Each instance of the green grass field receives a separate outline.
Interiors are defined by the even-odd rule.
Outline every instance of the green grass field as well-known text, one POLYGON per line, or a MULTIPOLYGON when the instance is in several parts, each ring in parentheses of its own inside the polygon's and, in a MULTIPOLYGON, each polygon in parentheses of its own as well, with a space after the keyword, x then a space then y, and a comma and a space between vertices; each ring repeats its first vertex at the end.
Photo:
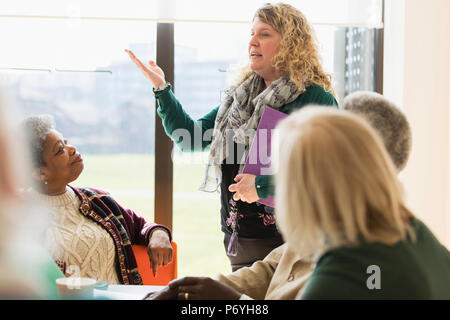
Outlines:
MULTIPOLYGON (((175 154, 174 161, 173 236, 178 245, 178 263, 179 277, 190 275, 205 276, 214 276, 218 273, 230 273, 231 269, 223 247, 223 234, 220 230, 220 204, 219 193, 209 194, 197 190, 203 175, 205 154, 175 154)), ((150 155, 126 154, 102 155, 93 155, 83 154, 85 168, 81 176, 73 184, 77 186, 95 187, 109 192, 122 206, 132 209, 150 221, 154 221, 154 157, 150 155)))

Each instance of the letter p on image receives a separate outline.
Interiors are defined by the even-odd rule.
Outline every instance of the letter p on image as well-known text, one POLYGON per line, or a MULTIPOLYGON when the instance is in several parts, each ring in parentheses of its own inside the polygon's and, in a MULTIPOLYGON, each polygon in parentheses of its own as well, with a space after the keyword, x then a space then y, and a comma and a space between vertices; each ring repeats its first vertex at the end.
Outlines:
POLYGON ((369 267, 368 265, 366 272, 367 274, 371 274, 368 278, 366 282, 367 288, 370 290, 377 289, 381 289, 381 270, 379 266, 377 265, 370 265, 369 267))

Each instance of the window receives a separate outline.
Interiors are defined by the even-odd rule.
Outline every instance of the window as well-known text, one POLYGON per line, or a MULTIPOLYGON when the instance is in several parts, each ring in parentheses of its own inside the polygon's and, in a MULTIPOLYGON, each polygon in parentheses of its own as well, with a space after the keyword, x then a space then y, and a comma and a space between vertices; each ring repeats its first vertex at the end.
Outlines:
MULTIPOLYGON (((175 23, 175 94, 187 112, 193 119, 197 119, 205 115, 220 104, 220 91, 227 86, 227 70, 230 65, 237 63, 246 53, 249 34, 249 24, 237 24, 209 23, 206 29, 204 23, 175 23)), ((175 147, 173 159, 174 163, 174 193, 173 198, 174 208, 174 229, 175 237, 183 244, 180 253, 180 261, 185 261, 179 268, 179 273, 187 275, 206 275, 213 276, 219 272, 230 272, 229 262, 224 252, 223 241, 223 234, 220 228, 220 194, 202 192, 198 190, 204 171, 209 152, 194 154, 182 153, 175 147)))
MULTIPOLYGON (((220 103, 220 92, 227 84, 227 69, 246 55, 250 24, 254 10, 267 1, 261 0, 236 0, 222 1, 200 0, 130 0, 125 3, 102 0, 81 0, 76 2, 60 0, 18 0, 3 1, 0 7, 0 30, 15 30, 1 35, 5 49, 0 52, 0 76, 8 94, 14 96, 23 114, 51 113, 55 116, 58 127, 85 156, 85 171, 76 183, 81 186, 98 187, 110 192, 125 207, 133 209, 150 220, 154 221, 155 189, 159 184, 167 185, 172 172, 167 177, 155 175, 155 161, 169 155, 155 153, 155 130, 159 130, 156 125, 154 100, 151 86, 122 50, 129 47, 145 62, 156 58, 156 46, 170 48, 174 45, 174 93, 194 120, 204 115, 220 103), (164 37, 157 38, 157 29, 160 22, 174 26, 174 41, 164 37)), ((383 27, 381 0, 285 0, 301 10, 313 25, 319 42, 322 61, 325 70, 333 75, 334 88, 339 100, 354 90, 377 90, 379 78, 380 31, 383 27)), ((210 275, 231 271, 224 251, 220 229, 219 194, 209 194, 198 191, 208 153, 182 154, 175 148, 173 154, 173 190, 174 240, 179 243, 179 275, 210 275)), ((173 215, 169 208, 165 215, 173 215)))
MULTIPOLYGON (((194 119, 200 118, 220 104, 220 91, 227 86, 228 68, 246 56, 250 27, 249 23, 226 24, 222 23, 209 23, 206 29, 204 23, 181 23, 175 23, 175 94, 188 114, 194 119)), ((220 194, 211 194, 198 191, 205 167, 209 152, 199 154, 181 153, 175 146, 173 159, 174 165, 173 183, 174 188, 173 203, 175 236, 183 244, 179 260, 184 262, 180 267, 180 274, 191 275, 208 275, 213 276, 218 272, 228 272, 230 268, 222 243, 223 235, 220 229, 220 194)), ((334 88, 340 99, 349 93, 358 90, 374 90, 374 49, 373 29, 365 28, 351 28, 319 25, 314 28, 320 45, 321 57, 325 70, 333 75, 334 88)))
POLYGON ((148 22, 98 21, 74 21, 32 18, 0 19, 0 28, 16 30, 6 38, 7 44, 0 54, 3 88, 9 95, 14 97, 23 116, 47 113, 55 117, 57 127, 82 154, 85 162, 85 170, 74 185, 100 188, 109 192, 125 207, 133 209, 153 222, 154 158, 154 101, 151 88, 123 50, 128 47, 141 56, 155 59, 155 23, 148 22))

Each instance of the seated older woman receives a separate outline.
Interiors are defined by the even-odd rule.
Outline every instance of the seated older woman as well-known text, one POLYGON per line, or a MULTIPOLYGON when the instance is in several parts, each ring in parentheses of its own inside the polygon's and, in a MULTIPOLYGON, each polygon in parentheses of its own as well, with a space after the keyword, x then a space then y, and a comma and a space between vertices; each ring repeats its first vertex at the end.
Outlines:
POLYGON ((250 268, 244 268, 219 281, 206 278, 184 278, 171 282, 168 289, 161 293, 150 297, 177 297, 182 299, 211 298, 232 299, 245 298, 241 292, 246 292, 253 298, 264 298, 264 292, 271 292, 271 296, 265 298, 338 299, 450 299, 450 256, 448 251, 433 234, 404 204, 402 188, 397 178, 397 169, 388 154, 379 135, 363 118, 349 112, 332 110, 316 107, 294 113, 280 124, 279 128, 284 139, 279 152, 278 171, 276 175, 276 206, 277 223, 286 241, 284 248, 276 249, 263 261, 257 262, 250 268), (309 276, 309 261, 313 267, 309 276))
POLYGON ((146 245, 154 274, 159 266, 166 265, 172 260, 171 233, 165 226, 148 222, 130 209, 125 209, 105 192, 91 188, 78 188, 68 185, 77 179, 84 169, 83 159, 74 146, 70 145, 60 132, 56 131, 53 118, 48 115, 27 117, 22 123, 29 139, 31 155, 33 159, 36 187, 28 193, 32 198, 42 201, 51 208, 52 221, 47 232, 45 245, 54 259, 64 272, 75 273, 79 276, 93 278, 113 284, 143 284, 131 246, 135 244, 146 245))

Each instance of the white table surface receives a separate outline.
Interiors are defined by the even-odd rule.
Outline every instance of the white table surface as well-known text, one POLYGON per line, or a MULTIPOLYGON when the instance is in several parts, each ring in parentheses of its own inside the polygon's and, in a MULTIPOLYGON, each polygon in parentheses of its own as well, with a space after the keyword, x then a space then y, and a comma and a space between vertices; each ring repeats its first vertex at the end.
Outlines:
POLYGON ((109 285, 107 290, 94 289, 94 299, 102 299, 125 300, 142 300, 149 292, 153 292, 158 291, 164 288, 164 286, 137 285, 109 285))

